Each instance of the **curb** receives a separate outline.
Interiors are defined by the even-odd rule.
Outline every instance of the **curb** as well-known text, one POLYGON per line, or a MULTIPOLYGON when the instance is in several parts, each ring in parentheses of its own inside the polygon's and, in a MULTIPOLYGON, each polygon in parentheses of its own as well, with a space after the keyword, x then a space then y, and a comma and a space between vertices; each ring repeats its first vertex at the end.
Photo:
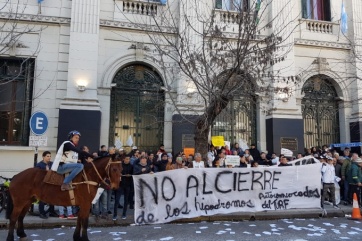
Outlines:
MULTIPOLYGON (((293 209, 286 211, 269 211, 244 213, 221 214, 210 216, 203 216, 194 218, 174 220, 170 223, 197 223, 201 222, 232 221, 241 221, 272 220, 285 219, 308 218, 321 218, 344 217, 351 214, 352 211, 347 211, 340 209, 326 209, 328 215, 323 215, 323 209, 293 209)), ((24 227, 28 229, 47 228, 47 229, 59 227, 72 227, 76 226, 76 220, 63 220, 50 218, 45 220, 35 216, 27 216, 24 221, 24 227)), ((135 225, 133 215, 124 220, 120 219, 113 221, 112 218, 96 220, 94 216, 89 217, 89 227, 107 227, 126 226, 135 225)), ((0 221, 0 229, 7 229, 9 221, 1 216, 0 221)))

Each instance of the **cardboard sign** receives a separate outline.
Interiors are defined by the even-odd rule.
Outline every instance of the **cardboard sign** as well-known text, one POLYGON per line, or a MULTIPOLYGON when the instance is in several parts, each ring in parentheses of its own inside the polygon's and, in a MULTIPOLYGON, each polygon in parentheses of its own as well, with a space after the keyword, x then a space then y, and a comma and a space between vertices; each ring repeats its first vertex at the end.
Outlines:
POLYGON ((281 148, 281 154, 287 157, 292 157, 293 156, 293 152, 290 150, 285 148, 281 148))
POLYGON ((237 155, 226 155, 225 161, 225 165, 228 166, 230 165, 234 167, 235 166, 239 166, 240 164, 240 157, 237 155))
POLYGON ((187 158, 189 155, 193 155, 194 157, 195 152, 195 148, 184 148, 183 151, 187 158))
POLYGON ((224 137, 222 136, 213 136, 211 137, 212 143, 216 148, 216 146, 219 147, 224 146, 224 137))

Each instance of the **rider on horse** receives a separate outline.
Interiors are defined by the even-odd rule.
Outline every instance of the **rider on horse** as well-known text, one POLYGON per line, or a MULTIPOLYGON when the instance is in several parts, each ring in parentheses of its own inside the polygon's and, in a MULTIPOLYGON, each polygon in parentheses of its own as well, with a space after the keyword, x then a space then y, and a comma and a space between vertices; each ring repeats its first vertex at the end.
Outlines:
POLYGON ((68 133, 68 141, 63 142, 58 151, 51 169, 57 173, 62 174, 69 173, 69 175, 65 177, 64 181, 61 187, 61 191, 65 191, 74 189, 75 187, 70 184, 74 177, 83 170, 83 164, 78 162, 78 154, 82 154, 83 156, 92 158, 93 156, 87 152, 81 150, 75 147, 78 145, 81 134, 75 130, 68 133))

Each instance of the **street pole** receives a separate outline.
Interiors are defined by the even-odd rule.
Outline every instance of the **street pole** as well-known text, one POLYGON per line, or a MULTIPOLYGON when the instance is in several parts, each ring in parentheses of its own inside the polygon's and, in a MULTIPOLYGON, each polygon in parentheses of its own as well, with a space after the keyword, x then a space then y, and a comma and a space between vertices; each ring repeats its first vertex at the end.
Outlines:
POLYGON ((34 159, 34 166, 35 168, 37 164, 38 154, 38 146, 35 146, 34 159))
MULTIPOLYGON (((35 168, 37 164, 38 154, 38 146, 35 146, 34 156, 34 160, 33 167, 35 168)), ((34 212, 34 205, 33 202, 30 208, 29 213, 31 215, 35 215, 34 212)))

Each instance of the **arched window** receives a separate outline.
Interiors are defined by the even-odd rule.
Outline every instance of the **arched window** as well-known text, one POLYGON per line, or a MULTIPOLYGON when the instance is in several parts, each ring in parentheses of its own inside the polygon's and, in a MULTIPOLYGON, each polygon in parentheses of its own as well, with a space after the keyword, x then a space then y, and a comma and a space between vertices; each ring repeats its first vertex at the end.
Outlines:
POLYGON ((304 96, 302 100, 302 110, 304 122, 304 135, 305 147, 328 145, 332 143, 339 143, 339 119, 338 96, 330 78, 324 75, 320 75, 318 76, 314 76, 307 80, 302 89, 304 96))
POLYGON ((115 87, 112 88, 111 97, 110 131, 109 140, 110 145, 115 142, 115 138, 120 138, 121 142, 125 145, 128 138, 132 136, 133 144, 144 150, 151 151, 155 151, 163 141, 164 113, 164 94, 161 88, 163 85, 162 79, 154 69, 144 65, 136 64, 130 65, 120 70, 115 76, 113 80, 115 87))

